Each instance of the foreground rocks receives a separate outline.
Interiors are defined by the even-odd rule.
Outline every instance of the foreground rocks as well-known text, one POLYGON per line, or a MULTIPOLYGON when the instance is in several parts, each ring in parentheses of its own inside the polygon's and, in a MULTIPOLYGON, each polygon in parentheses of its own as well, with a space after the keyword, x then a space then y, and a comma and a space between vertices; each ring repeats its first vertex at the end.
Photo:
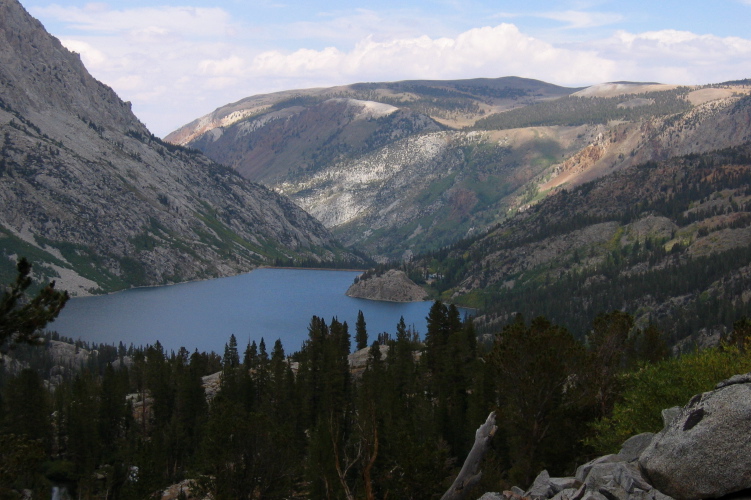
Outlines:
POLYGON ((385 301, 400 302, 409 302, 422 301, 427 299, 428 295, 426 291, 416 284, 402 271, 394 270, 390 270, 383 275, 357 281, 347 290, 346 295, 351 297, 385 301))
POLYGON ((718 384, 714 390, 694 396, 686 406, 663 411, 664 429, 657 434, 647 433, 635 436, 626 441, 618 454, 603 456, 579 467, 574 477, 553 478, 545 471, 539 474, 530 488, 525 491, 517 487, 501 493, 486 493, 479 500, 669 500, 673 498, 684 500, 730 497, 735 498, 749 498, 748 492, 751 488, 751 373, 735 376, 718 384))
POLYGON ((674 497, 689 500, 705 498, 715 498, 751 488, 751 373, 734 377, 719 384, 715 390, 695 396, 665 428, 657 435, 639 459, 640 465, 654 486, 674 497))

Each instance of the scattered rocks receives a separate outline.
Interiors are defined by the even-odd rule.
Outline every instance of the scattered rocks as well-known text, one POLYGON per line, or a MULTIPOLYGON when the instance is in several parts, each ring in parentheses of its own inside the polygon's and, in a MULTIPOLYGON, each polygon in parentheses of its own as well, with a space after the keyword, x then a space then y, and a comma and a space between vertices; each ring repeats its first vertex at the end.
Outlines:
POLYGON ((195 491, 196 487, 195 481, 191 479, 187 479, 178 483, 171 485, 161 492, 160 500, 177 500, 181 498, 188 500, 207 500, 211 499, 211 496, 196 495, 195 491))
POLYGON ((538 500, 668 500, 671 499, 653 488, 642 475, 638 462, 639 455, 651 442, 653 434, 646 433, 635 436, 626 441, 619 453, 600 457, 579 467, 576 472, 575 477, 551 478, 546 470, 540 473, 529 490, 520 494, 521 490, 517 488, 501 493, 493 493, 497 497, 480 497, 484 500, 493 500, 497 498, 505 500, 519 500, 523 499, 538 500))

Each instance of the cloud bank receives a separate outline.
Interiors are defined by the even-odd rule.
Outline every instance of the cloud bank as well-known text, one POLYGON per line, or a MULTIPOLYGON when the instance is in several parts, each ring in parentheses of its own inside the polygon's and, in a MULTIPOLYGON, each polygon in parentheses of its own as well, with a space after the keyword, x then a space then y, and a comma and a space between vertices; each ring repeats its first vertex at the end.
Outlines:
MULTIPOLYGON (((102 4, 92 4, 84 8, 66 8, 55 6, 32 10, 32 14, 66 23, 71 34, 62 38, 63 45, 81 54, 83 61, 94 76, 115 89, 124 100, 130 100, 137 115, 158 135, 163 135, 222 105, 253 94, 296 88, 337 85, 365 81, 389 81, 407 79, 450 79, 511 76, 534 78, 561 85, 580 86, 614 80, 653 81, 684 84, 709 83, 746 77, 751 63, 751 39, 702 35, 684 31, 667 30, 638 33, 617 30, 608 38, 572 43, 553 43, 525 34, 517 25, 506 23, 469 29, 450 36, 415 35, 403 24, 384 28, 375 35, 367 34, 343 17, 288 25, 281 31, 299 33, 301 49, 286 50, 273 40, 267 29, 242 24, 221 8, 163 7, 113 10, 102 4), (328 33, 329 47, 306 48, 304 37, 317 32, 328 33)), ((584 14, 571 11, 548 15, 566 24, 564 30, 617 22, 617 14, 584 14)), ((376 26, 379 17, 370 11, 358 11, 354 17, 376 26)))

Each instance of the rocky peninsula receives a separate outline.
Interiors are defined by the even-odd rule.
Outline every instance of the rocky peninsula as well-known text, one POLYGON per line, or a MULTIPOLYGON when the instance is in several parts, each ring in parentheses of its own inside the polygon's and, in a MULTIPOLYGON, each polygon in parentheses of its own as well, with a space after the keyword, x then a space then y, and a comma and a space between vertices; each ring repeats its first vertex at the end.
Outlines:
POLYGON ((395 270, 390 270, 382 275, 358 280, 347 290, 346 295, 350 297, 384 301, 401 302, 413 302, 427 300, 428 296, 427 292, 411 280, 403 271, 395 270))

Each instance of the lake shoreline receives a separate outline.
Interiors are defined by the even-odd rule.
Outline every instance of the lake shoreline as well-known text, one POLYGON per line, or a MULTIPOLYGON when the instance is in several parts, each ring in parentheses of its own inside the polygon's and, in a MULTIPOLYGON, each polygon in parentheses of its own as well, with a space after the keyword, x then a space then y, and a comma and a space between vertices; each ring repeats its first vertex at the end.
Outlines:
POLYGON ((261 269, 299 270, 357 272, 362 273, 368 270, 366 269, 334 268, 312 267, 273 266, 268 265, 262 265, 240 273, 223 276, 217 276, 170 283, 147 285, 132 286, 128 288, 99 293, 92 293, 87 291, 81 292, 76 292, 75 295, 70 292, 72 298, 79 298, 105 296, 124 292, 130 290, 146 289, 172 286, 185 284, 202 282, 245 275, 261 269))
POLYGON ((393 336, 401 315, 423 335, 431 302, 389 302, 347 297, 345 291, 361 270, 282 268, 267 266, 233 276, 180 283, 180 287, 169 285, 132 288, 115 293, 72 298, 50 328, 67 337, 96 343, 115 344, 153 345, 157 339, 167 350, 185 347, 190 351, 221 352, 230 335, 234 334, 240 345, 265 338, 267 342, 279 338, 288 352, 296 352, 307 338, 311 317, 325 318, 327 322, 335 317, 354 326, 359 309, 364 312, 370 339, 385 331, 393 336))

